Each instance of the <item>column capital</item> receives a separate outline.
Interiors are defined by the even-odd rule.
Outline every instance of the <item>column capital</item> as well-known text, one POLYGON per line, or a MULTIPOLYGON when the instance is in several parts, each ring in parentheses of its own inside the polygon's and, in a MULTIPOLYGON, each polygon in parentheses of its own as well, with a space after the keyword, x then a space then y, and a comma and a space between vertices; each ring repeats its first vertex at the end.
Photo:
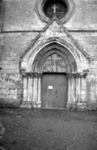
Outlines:
POLYGON ((71 78, 74 77, 75 79, 76 75, 77 74, 71 73, 67 73, 66 76, 67 78, 71 78))
POLYGON ((42 77, 42 73, 33 72, 31 75, 35 78, 41 78, 42 77))
POLYGON ((26 77, 26 73, 25 70, 20 70, 22 76, 25 77, 26 77))
POLYGON ((37 78, 41 78, 42 74, 43 73, 31 72, 26 72, 23 70, 21 70, 21 73, 23 77, 30 77, 37 78))
POLYGON ((85 78, 87 76, 87 72, 79 72, 75 73, 67 73, 66 76, 68 78, 73 78, 71 77, 76 78, 85 78))

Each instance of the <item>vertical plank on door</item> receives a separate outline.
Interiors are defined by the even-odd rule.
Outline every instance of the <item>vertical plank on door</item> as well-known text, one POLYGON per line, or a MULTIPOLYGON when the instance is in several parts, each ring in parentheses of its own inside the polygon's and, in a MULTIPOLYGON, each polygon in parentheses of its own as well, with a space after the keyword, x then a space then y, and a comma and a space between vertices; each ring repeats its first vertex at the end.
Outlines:
POLYGON ((42 78, 42 97, 41 95, 42 101, 42 107, 47 108, 64 108, 66 106, 67 96, 67 88, 68 84, 67 83, 67 79, 64 74, 44 74, 42 78))

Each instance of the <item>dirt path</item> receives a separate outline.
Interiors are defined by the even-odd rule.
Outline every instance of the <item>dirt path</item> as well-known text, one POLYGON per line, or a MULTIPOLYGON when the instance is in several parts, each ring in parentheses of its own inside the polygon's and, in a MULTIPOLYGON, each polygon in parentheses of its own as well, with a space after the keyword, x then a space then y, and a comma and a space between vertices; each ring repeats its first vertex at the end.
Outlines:
POLYGON ((6 150, 97 150, 97 112, 80 112, 66 111, 59 110, 61 111, 55 110, 31 110, 9 109, 11 110, 5 109, 1 109, 0 112, 0 121, 5 129, 4 135, 0 139, 0 143, 2 147, 6 150))

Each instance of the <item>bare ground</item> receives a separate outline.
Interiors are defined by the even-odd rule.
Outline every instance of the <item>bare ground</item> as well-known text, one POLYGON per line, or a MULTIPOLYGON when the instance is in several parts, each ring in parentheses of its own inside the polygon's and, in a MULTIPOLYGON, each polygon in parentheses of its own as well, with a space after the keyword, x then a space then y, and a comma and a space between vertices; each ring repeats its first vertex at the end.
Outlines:
POLYGON ((6 150, 97 150, 97 112, 89 112, 91 111, 83 112, 72 111, 60 110, 34 110, 14 109, 0 109, 0 121, 5 130, 4 133, 0 139, 0 145, 6 150))

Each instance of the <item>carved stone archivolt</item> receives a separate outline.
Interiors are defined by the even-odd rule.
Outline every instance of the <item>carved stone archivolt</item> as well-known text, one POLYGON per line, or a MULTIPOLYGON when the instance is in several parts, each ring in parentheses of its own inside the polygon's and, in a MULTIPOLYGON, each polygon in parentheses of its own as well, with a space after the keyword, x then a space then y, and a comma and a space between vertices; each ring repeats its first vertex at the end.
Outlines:
POLYGON ((44 48, 43 49, 41 54, 41 51, 39 52, 34 61, 33 64, 32 70, 36 72, 42 72, 40 73, 47 72, 58 72, 62 73, 60 72, 66 73, 74 71, 77 71, 77 68, 76 63, 74 59, 70 53, 66 50, 65 49, 65 48, 60 45, 57 44, 57 43, 54 43, 50 44, 44 48))

